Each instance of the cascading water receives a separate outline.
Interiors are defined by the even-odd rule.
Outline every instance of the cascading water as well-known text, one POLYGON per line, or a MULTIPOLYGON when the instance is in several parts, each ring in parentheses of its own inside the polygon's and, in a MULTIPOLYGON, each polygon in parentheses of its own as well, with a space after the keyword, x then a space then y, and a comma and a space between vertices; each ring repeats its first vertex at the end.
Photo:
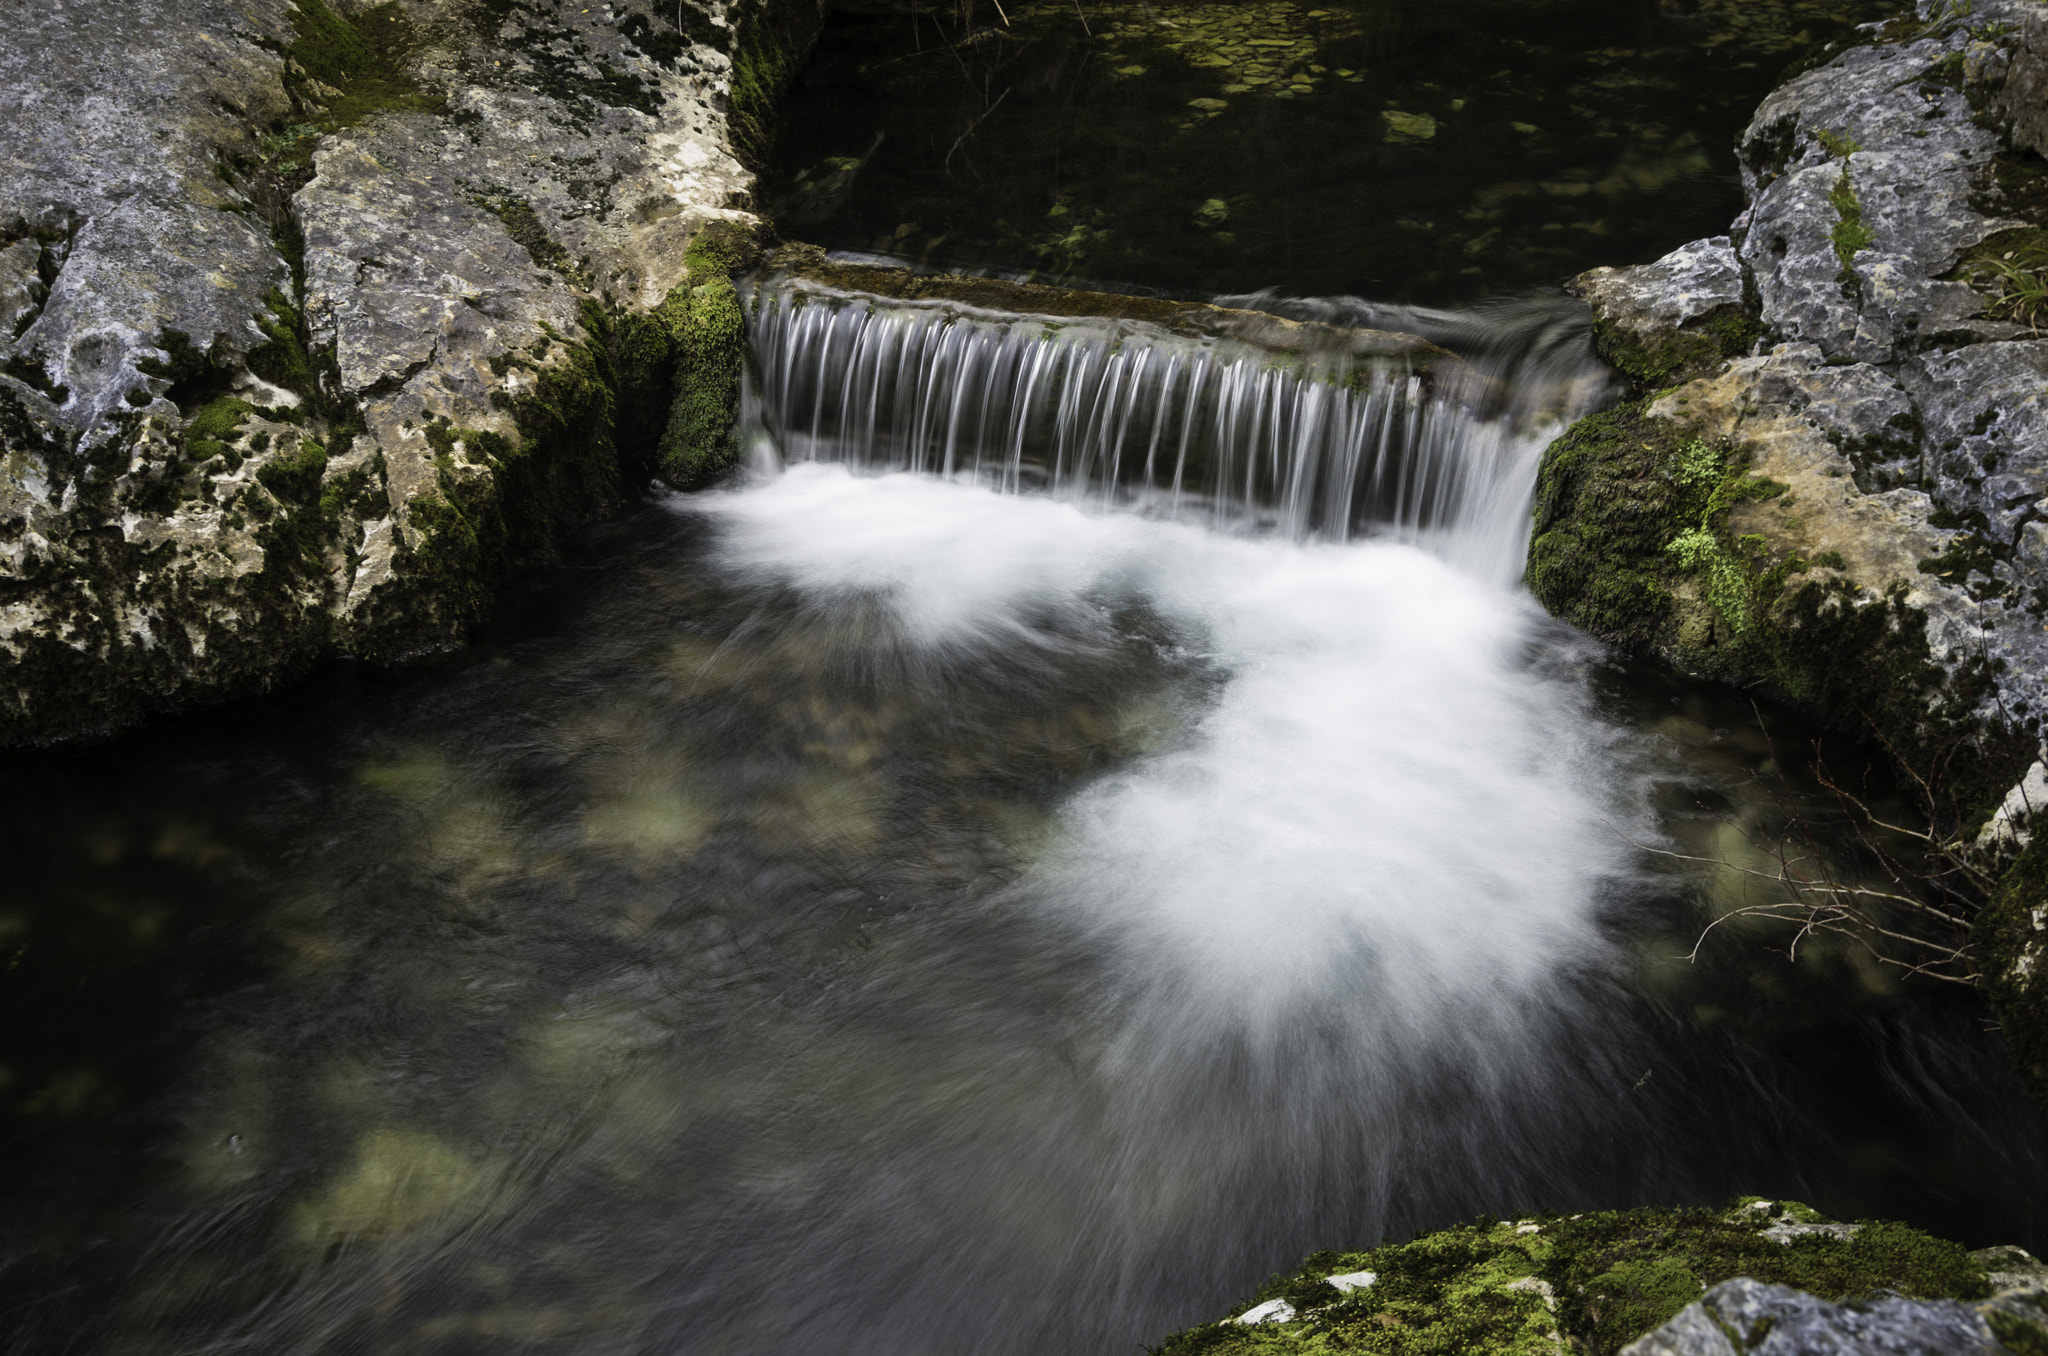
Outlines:
MULTIPOLYGON (((1123 1352, 1206 1316, 1315 1247, 1360 1245, 1489 1213, 1788 1195, 1843 1217, 1947 1210, 2002 1239, 2024 1238, 2035 1141, 1970 1008, 1893 1021, 1804 972, 1810 1046, 1745 1034, 1724 1017, 1761 993, 1742 947, 1683 964, 1714 881, 1644 856, 1630 840, 1728 851, 1696 796, 1739 808, 1768 749, 1711 732, 1741 719, 1696 693, 1630 703, 1595 651, 1513 587, 1542 431, 1598 397, 1579 329, 1553 309, 1476 322, 1412 312, 1372 319, 1460 350, 1406 365, 1107 322, 1057 322, 767 285, 754 298, 761 383, 747 410, 761 465, 751 484, 668 501, 618 527, 527 629, 461 670, 264 708, 103 769, 86 758, 16 789, 8 850, 31 884, 92 920, 136 870, 182 909, 244 901, 229 930, 262 957, 226 979, 179 978, 209 998, 122 1026, 175 1032, 175 1079, 134 1115, 152 1137, 113 1156, 66 1128, 33 1148, 52 1185, 6 1217, 10 1257, 60 1258, 64 1280, 0 1308, 0 1333, 16 1350, 966 1353, 1123 1352), (1957 1172, 1925 1190, 1885 1175, 1894 1144, 1957 1172), (162 1165, 101 1201, 107 1160, 162 1165)), ((1334 304, 1314 323, 1342 332, 1359 316, 1334 304)))
MULTIPOLYGON (((1009 315, 943 302, 900 302, 779 278, 757 286, 750 300, 760 386, 749 413, 789 459, 837 461, 864 468, 967 475, 1006 490, 1035 487, 1062 497, 1139 506, 1220 526, 1257 526, 1291 538, 1343 542, 1362 532, 1411 540, 1440 537, 1444 549, 1496 579, 1519 573, 1540 433, 1587 410, 1605 394, 1607 370, 1593 357, 1581 311, 1545 305, 1490 328, 1467 362, 1425 344, 1408 357, 1359 356, 1342 337, 1365 326, 1321 324, 1289 352, 1226 337, 1190 339, 1141 322, 1009 315)), ((1412 311, 1392 317, 1452 329, 1462 318, 1412 311)))

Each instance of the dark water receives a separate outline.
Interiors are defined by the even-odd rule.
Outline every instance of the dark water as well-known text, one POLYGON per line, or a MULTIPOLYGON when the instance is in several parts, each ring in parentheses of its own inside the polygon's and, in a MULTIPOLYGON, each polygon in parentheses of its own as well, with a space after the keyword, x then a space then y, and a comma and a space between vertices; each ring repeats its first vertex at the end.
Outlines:
POLYGON ((1971 993, 1900 984, 1851 948, 1815 944, 1790 965, 1770 933, 1732 933, 1681 959, 1742 883, 1633 853, 1617 834, 1735 855, 1796 807, 1825 827, 1839 815, 1809 778, 1768 775, 1812 733, 1787 717, 1609 662, 1511 596, 1399 545, 1326 548, 1236 538, 907 477, 862 480, 814 467, 704 509, 654 504, 597 536, 486 644, 442 670, 396 681, 335 669, 289 697, 168 725, 94 752, 11 758, 0 770, 10 891, 5 910, 0 1331, 15 1351, 1123 1351, 1207 1314, 1312 1247, 1366 1243, 1480 1213, 1789 1195, 1841 1216, 1900 1216, 1974 1244, 2042 1242, 2040 1144, 1971 993))
POLYGON ((835 14, 793 95, 763 194, 790 238, 953 265, 1015 269, 1205 294, 1271 287, 1292 295, 1348 295, 1442 304, 1557 283, 1591 266, 1648 261, 1687 239, 1723 232, 1742 206, 1732 147, 1755 107, 1787 68, 1857 22, 1888 16, 1898 7, 1875 0, 1056 0, 1007 4, 1008 24, 983 0, 971 26, 952 21, 958 6, 860 5, 835 14), (845 166, 873 153, 846 188, 845 166))

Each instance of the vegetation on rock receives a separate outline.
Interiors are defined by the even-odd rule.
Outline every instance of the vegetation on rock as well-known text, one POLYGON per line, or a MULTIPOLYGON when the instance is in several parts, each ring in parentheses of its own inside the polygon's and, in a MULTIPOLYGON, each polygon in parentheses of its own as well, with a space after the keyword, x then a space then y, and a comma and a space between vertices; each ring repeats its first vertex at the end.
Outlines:
POLYGON ((1729 511, 1737 502, 1777 497, 1785 487, 1750 474, 1740 448, 1709 448, 1691 431, 1632 402, 1580 421, 1551 446, 1540 473, 1526 582, 1549 611, 1631 652, 1659 655, 1687 673, 1761 689, 1838 725, 1877 732, 1907 765, 1939 775, 1947 808, 1981 818, 2031 760, 2032 740, 2015 730, 1987 729, 1977 712, 1993 686, 1987 664, 1967 659, 1952 672, 1936 661, 1921 617, 1898 585, 1875 599, 1824 561, 1807 559, 1756 534, 1734 534, 1727 527, 1729 511))
POLYGON ((1562 1349, 1608 1356, 1698 1298, 1712 1284, 1739 1276, 1791 1286, 1829 1300, 1850 1300, 1885 1291, 1921 1298, 1979 1299, 1989 1293, 1984 1267, 1960 1246, 1893 1222, 1833 1225, 1804 1205, 1746 1198, 1725 1209, 1637 1209, 1510 1221, 1486 1220, 1359 1252, 1318 1252, 1231 1308, 1231 1317, 1189 1329, 1152 1348, 1156 1356, 1360 1352, 1407 1356, 1486 1352, 1549 1356, 1562 1349), (1286 1317, 1252 1324, 1236 1321, 1257 1305, 1278 1300, 1286 1317))

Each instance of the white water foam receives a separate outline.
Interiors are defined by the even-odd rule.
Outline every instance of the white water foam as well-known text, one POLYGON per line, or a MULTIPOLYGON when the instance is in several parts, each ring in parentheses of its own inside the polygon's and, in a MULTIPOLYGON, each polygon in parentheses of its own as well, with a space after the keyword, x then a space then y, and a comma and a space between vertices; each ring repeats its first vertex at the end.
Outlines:
POLYGON ((1184 740, 1084 789, 1065 807, 1061 840, 1037 866, 1024 892, 1122 944, 1140 984, 1171 983, 1242 1016, 1280 1017, 1339 984, 1372 986, 1404 1023, 1476 1003, 1511 1024, 1512 1000, 1601 949, 1587 916, 1601 880, 1628 870, 1624 846, 1613 832, 1613 732, 1592 716, 1581 681, 1530 659, 1541 620, 1525 597, 1464 573, 1429 552, 1399 543, 1318 544, 1242 536, 904 473, 864 477, 839 467, 806 463, 756 487, 711 498, 728 567, 833 606, 855 597, 884 606, 915 645, 954 650, 1014 643, 1061 644, 1046 617, 1106 620, 1118 606, 1145 605, 1230 678, 1184 740))

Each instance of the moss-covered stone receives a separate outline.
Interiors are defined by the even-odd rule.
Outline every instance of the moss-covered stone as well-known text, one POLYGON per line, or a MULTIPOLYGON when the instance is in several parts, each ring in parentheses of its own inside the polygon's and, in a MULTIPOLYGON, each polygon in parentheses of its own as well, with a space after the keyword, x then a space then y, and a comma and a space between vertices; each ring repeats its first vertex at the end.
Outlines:
POLYGON ((202 462, 215 456, 228 457, 239 465, 239 457, 230 446, 241 424, 255 411, 248 401, 234 397, 223 397, 210 402, 195 413, 185 428, 187 459, 202 462))
POLYGON ((1760 535, 1730 531, 1731 509, 1783 489, 1750 474, 1742 449, 1708 446, 1675 421, 1651 416, 1642 402, 1632 402, 1578 422, 1548 449, 1540 473, 1526 583, 1549 611, 1629 652, 1660 657, 1687 673, 1766 692, 1834 725, 1874 733, 1912 768, 1939 771, 1943 816, 1962 823, 1994 806, 2031 759, 2032 741, 2023 731, 1982 721, 1976 711, 1992 687, 1983 661, 1966 661, 1951 671, 1935 660, 1921 616, 1897 581, 1875 581, 1876 593, 1819 560, 1807 560, 1760 535))
POLYGON ((1180 1332, 1152 1350, 1161 1355, 1354 1351, 1429 1356, 1482 1352, 1550 1355, 1563 1348, 1606 1356, 1671 1317, 1713 1284, 1739 1276, 1791 1286, 1829 1300, 1851 1300, 1885 1290, 1916 1298, 1979 1299, 1990 1293, 1984 1268, 1960 1246, 1896 1223, 1876 1222, 1842 1230, 1802 1205, 1745 1200, 1725 1209, 1635 1209, 1507 1222, 1485 1220, 1400 1243, 1357 1252, 1320 1252, 1229 1309, 1229 1317, 1180 1332), (1234 1317, 1272 1299, 1285 1301, 1293 1316, 1286 1320, 1241 1325, 1234 1317))
POLYGON ((824 0, 740 0, 728 10, 728 22, 736 26, 742 38, 734 52, 728 115, 734 153, 757 168, 765 163, 770 146, 774 110, 781 96, 802 65, 824 21, 824 0))
POLYGON ((439 112, 446 106, 440 97, 421 90, 404 71, 404 59, 419 43, 419 34, 400 4, 388 1, 345 18, 320 0, 294 0, 292 22, 296 36, 287 50, 286 88, 322 132, 353 125, 369 114, 386 109, 439 112))
POLYGON ((1680 383, 1715 371, 1725 359, 1745 353, 1762 333, 1754 318, 1738 306, 1723 306, 1679 328, 1667 328, 1650 334, 1596 314, 1594 334, 1599 354, 1630 380, 1638 392, 1646 392, 1680 383))
POLYGON ((400 548, 400 567, 409 577, 408 587, 364 616, 359 651, 369 658, 390 659, 446 644, 484 615, 495 592, 516 572, 550 556, 566 534, 616 508, 622 493, 614 431, 614 377, 602 342, 603 315, 586 306, 586 332, 573 337, 550 333, 546 359, 521 364, 532 374, 530 389, 515 399, 497 398, 519 429, 517 437, 435 421, 422 429, 435 453, 439 493, 415 497, 407 511, 418 542, 400 548))
POLYGON ((682 489, 702 485, 729 468, 737 458, 732 432, 738 409, 746 343, 746 323, 738 296, 730 278, 718 277, 691 290, 680 337, 675 370, 675 394, 668 422, 658 445, 657 462, 662 479, 682 489))

